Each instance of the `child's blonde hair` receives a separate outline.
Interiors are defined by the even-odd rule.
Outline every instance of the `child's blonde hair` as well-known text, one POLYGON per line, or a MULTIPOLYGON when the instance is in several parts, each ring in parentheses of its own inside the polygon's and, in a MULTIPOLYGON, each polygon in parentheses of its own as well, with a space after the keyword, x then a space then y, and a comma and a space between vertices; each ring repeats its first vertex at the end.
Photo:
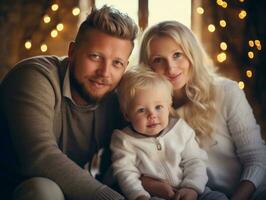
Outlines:
POLYGON ((121 80, 117 88, 117 89, 119 100, 121 110, 124 114, 127 113, 129 107, 132 100, 135 96, 137 90, 144 89, 146 89, 161 88, 165 97, 169 101, 169 105, 173 104, 172 103, 172 95, 173 87, 171 83, 163 76, 154 72, 147 67, 140 66, 136 66, 129 69, 131 70, 126 71, 121 80))

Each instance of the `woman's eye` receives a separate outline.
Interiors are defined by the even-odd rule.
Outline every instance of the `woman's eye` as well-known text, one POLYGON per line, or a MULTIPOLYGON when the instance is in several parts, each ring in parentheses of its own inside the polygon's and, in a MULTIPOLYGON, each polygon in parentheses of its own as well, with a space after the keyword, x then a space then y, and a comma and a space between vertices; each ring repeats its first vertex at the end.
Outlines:
POLYGON ((181 52, 177 52, 173 54, 175 55, 172 57, 177 58, 181 57, 182 53, 181 52))
POLYGON ((113 66, 117 68, 124 68, 125 66, 124 62, 123 62, 119 60, 114 60, 113 62, 113 66))
POLYGON ((163 62, 163 59, 158 57, 158 58, 153 59, 152 63, 155 64, 159 64, 163 62))

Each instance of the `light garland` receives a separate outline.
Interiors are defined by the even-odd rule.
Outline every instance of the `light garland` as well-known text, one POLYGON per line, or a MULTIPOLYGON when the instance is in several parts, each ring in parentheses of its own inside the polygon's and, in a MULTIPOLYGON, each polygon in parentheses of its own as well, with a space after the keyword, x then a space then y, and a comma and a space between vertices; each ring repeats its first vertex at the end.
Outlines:
MULTIPOLYGON (((58 13, 60 7, 59 4, 55 3, 53 3, 50 7, 50 13, 49 11, 43 15, 42 19, 44 23, 44 24, 48 24, 52 22, 52 16, 57 14, 57 11, 58 13), (51 11, 55 13, 56 14, 52 14, 51 11)), ((59 36, 59 32, 60 32, 64 30, 64 24, 61 22, 59 22, 50 30, 50 34, 51 38, 55 38, 59 36)), ((24 46, 26 50, 31 50, 33 46, 32 43, 31 39, 28 38, 24 43, 24 46)), ((42 43, 39 48, 40 48, 41 52, 47 52, 48 50, 48 46, 46 43, 42 43)), ((79 7, 75 7, 72 9, 72 13, 74 16, 78 16, 80 13, 80 9, 79 7)))
MULTIPOLYGON (((223 51, 226 51, 228 47, 227 43, 223 41, 222 43, 221 41, 219 46, 222 51, 216 57, 216 58, 219 63, 223 63, 227 58, 227 54, 223 51)), ((262 50, 262 46, 260 40, 257 39, 253 40, 250 39, 247 43, 250 49, 251 48, 255 48, 259 51, 261 51, 262 50)), ((238 17, 240 20, 244 20, 247 16, 248 14, 246 10, 242 9, 238 11, 238 17)), ((216 0, 217 5, 222 8, 227 8, 228 6, 227 2, 223 0, 216 0)), ((253 70, 251 68, 246 70, 245 71, 245 76, 250 79, 251 78, 255 77, 254 76, 253 70)), ((249 50, 247 53, 247 56, 251 62, 255 57, 255 54, 253 50, 249 50)), ((225 19, 220 19, 219 22, 219 24, 221 28, 225 28, 227 27, 227 23, 225 19)), ((209 24, 208 27, 207 26, 209 32, 213 33, 216 29, 215 25, 213 24, 209 24)), ((203 15, 204 13, 204 8, 202 7, 197 7, 196 10, 199 15, 203 15)), ((245 84, 243 80, 239 81, 239 88, 243 89, 245 88, 245 84)), ((239 2, 243 3, 245 1, 243 0, 239 0, 239 2)))

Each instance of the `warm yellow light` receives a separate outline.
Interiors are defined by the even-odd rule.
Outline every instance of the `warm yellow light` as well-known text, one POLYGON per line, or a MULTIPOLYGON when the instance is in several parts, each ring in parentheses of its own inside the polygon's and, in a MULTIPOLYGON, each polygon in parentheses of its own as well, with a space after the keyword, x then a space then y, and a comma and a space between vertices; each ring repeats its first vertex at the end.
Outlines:
POLYGON ((244 0, 239 0, 240 2, 244 2, 244 0))
POLYGON ((46 52, 48 50, 48 46, 46 44, 42 44, 40 48, 42 52, 46 52))
POLYGON ((226 3, 228 2, 222 2, 222 5, 220 5, 224 8, 226 8, 228 4, 226 3))
POLYGON ((225 42, 221 42, 220 44, 220 48, 225 51, 226 49, 227 51, 227 44, 225 42))
POLYGON ((255 40, 255 45, 257 46, 261 46, 260 40, 255 40))
POLYGON ((62 31, 64 29, 64 25, 62 23, 58 23, 60 24, 57 24, 56 28, 58 31, 62 31))
POLYGON ((251 59, 255 58, 254 57, 254 53, 251 51, 248 52, 248 57, 251 59))
POLYGON ((54 38, 58 36, 58 31, 54 29, 53 29, 50 34, 52 38, 54 38))
POLYGON ((253 76, 252 70, 246 70, 246 75, 249 79, 250 78, 253 76))
POLYGON ((32 45, 31 41, 27 40, 29 41, 26 41, 24 45, 26 49, 30 49, 32 46, 32 45))
POLYGON ((242 81, 240 81, 238 82, 239 88, 243 90, 245 86, 244 82, 242 81))
POLYGON ((204 13, 204 9, 201 7, 197 7, 197 9, 196 9, 198 14, 202 15, 204 13))
POLYGON ((215 30, 215 26, 212 24, 211 24, 207 26, 209 27, 208 28, 209 32, 214 32, 215 30))
POLYGON ((258 50, 261 50, 262 48, 260 40, 255 40, 255 44, 258 50))
POLYGON ((244 19, 246 17, 247 13, 245 10, 241 10, 239 13, 239 15, 238 15, 240 19, 244 19))
POLYGON ((217 56, 217 61, 221 63, 225 61, 226 59, 226 53, 222 52, 221 54, 220 52, 217 56))
POLYGON ((59 5, 57 4, 53 4, 51 7, 51 8, 53 11, 57 11, 59 9, 59 5))
POLYGON ((76 16, 80 14, 80 9, 77 7, 76 7, 72 9, 72 13, 75 17, 76 16))
POLYGON ((223 2, 223 0, 217 0, 216 3, 221 6, 223 2))
POLYGON ((220 22, 219 23, 221 27, 226 27, 226 21, 224 20, 220 20, 220 22))
POLYGON ((251 40, 249 40, 248 43, 250 47, 254 47, 254 42, 251 40))
POLYGON ((48 15, 44 15, 43 19, 44 23, 49 23, 51 20, 50 16, 48 15))

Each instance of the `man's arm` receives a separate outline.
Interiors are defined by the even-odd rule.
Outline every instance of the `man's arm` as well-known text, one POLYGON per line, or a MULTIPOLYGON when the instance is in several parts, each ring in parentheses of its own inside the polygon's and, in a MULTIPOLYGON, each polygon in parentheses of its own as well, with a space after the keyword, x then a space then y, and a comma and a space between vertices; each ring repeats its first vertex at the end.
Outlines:
POLYGON ((2 88, 3 90, 3 106, 9 127, 9 131, 18 161, 19 165, 19 174, 25 177, 46 177, 57 183, 65 194, 67 198, 79 200, 94 199, 122 199, 123 197, 110 189, 93 178, 89 173, 67 157, 59 148, 57 144, 54 132, 54 117, 56 104, 61 95, 55 85, 53 85, 53 79, 48 76, 48 71, 44 69, 37 71, 34 67, 29 66, 19 69, 4 81, 2 88))

